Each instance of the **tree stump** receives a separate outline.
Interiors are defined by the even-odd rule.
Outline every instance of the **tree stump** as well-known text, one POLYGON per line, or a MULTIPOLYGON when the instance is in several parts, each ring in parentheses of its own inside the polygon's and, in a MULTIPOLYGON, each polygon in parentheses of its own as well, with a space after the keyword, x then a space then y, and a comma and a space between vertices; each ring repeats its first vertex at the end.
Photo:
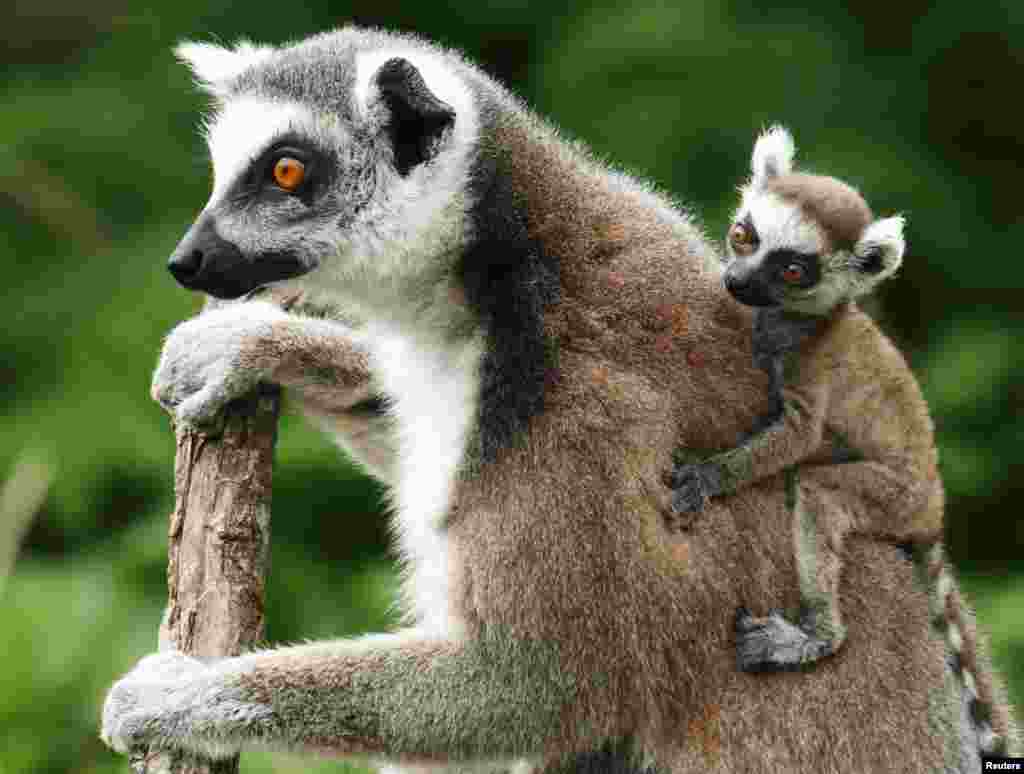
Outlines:
MULTIPOLYGON (((264 586, 269 556, 270 514, 273 455, 280 404, 280 389, 261 386, 253 396, 230 404, 225 412, 222 432, 208 434, 178 427, 175 472, 176 506, 170 517, 168 579, 169 602, 160 633, 161 649, 173 648, 203 660, 235 656, 255 646, 263 638, 264 586)), ((141 750, 131 757, 135 774, 235 774, 238 770, 238 757, 216 761, 194 756, 141 750)))

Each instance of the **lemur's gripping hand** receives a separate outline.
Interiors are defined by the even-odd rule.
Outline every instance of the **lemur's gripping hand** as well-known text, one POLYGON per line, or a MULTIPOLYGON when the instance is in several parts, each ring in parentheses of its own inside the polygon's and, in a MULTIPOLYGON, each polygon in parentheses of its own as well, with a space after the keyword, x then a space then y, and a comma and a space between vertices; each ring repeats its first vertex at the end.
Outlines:
POLYGON ((721 466, 713 461, 700 462, 702 463, 680 465, 674 469, 670 477, 670 485, 673 489, 672 508, 674 513, 700 512, 704 509, 708 499, 721 494, 725 491, 724 485, 725 473, 721 466))
MULTIPOLYGON (((201 662, 177 651, 166 651, 143 658, 134 669, 113 685, 104 703, 101 734, 102 740, 119 753, 129 753, 144 747, 170 749, 177 746, 172 740, 180 739, 201 712, 204 705, 204 678, 211 670, 201 662)), ((235 752, 226 745, 203 745, 212 756, 226 756, 235 752)))
POLYGON ((268 379, 279 355, 274 345, 274 325, 289 319, 287 314, 270 303, 251 301, 232 304, 206 312, 175 327, 167 338, 152 382, 152 396, 181 423, 195 427, 208 427, 214 423, 219 413, 227 403, 252 391, 260 381, 268 379))

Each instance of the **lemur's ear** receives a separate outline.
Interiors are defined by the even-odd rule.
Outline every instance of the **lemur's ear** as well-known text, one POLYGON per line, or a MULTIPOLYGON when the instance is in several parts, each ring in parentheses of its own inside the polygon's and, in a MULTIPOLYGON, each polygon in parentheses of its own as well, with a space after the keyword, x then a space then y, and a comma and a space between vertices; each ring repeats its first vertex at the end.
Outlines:
POLYGON ((755 188, 761 188, 772 178, 792 172, 795 147, 793 139, 789 131, 780 125, 774 125, 760 135, 754 146, 751 163, 753 176, 753 184, 755 188))
POLYGON ((273 52, 272 47, 258 46, 244 40, 236 42, 234 49, 207 43, 185 41, 175 47, 174 52, 178 60, 189 66, 199 86, 215 96, 222 95, 228 82, 248 68, 256 64, 273 52))
POLYGON ((394 58, 385 62, 377 71, 373 79, 390 114, 385 128, 393 144, 395 165, 399 174, 405 176, 416 166, 435 156, 438 142, 446 130, 454 124, 456 115, 452 107, 440 99, 430 90, 418 69, 404 58, 394 58))
POLYGON ((874 221, 864 231, 854 248, 858 269, 876 282, 886 278, 895 273, 901 264, 905 249, 904 231, 905 217, 898 215, 874 221))

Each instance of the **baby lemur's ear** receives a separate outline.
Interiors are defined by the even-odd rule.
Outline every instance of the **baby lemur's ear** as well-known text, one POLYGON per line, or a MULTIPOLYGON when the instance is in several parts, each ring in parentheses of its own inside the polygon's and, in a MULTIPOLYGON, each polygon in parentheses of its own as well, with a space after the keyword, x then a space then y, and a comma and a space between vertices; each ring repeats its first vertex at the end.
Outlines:
POLYGON ((894 274, 901 264, 905 248, 904 234, 905 218, 900 215, 874 221, 866 227, 854 248, 854 253, 857 259, 857 268, 871 279, 872 286, 894 274))
POLYGON ((754 146, 751 163, 753 176, 752 183, 755 188, 763 188, 770 179, 790 173, 793 168, 793 161, 795 154, 795 146, 792 136, 787 129, 780 125, 773 125, 760 135, 754 146))

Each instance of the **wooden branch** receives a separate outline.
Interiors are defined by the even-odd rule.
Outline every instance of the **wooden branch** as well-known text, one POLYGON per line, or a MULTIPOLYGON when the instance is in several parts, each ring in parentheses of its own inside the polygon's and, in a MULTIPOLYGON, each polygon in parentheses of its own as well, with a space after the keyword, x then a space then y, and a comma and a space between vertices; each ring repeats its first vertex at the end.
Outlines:
MULTIPOLYGON (((215 436, 178 428, 175 473, 176 506, 170 517, 168 579, 169 603, 160 634, 161 648, 173 648, 204 660, 236 655, 256 645, 263 637, 264 583, 269 557, 270 508, 273 453, 281 397, 277 387, 261 387, 254 396, 227 406, 222 433, 215 436)), ((131 757, 135 774, 233 774, 238 771, 238 757, 217 761, 191 756, 142 751, 131 757)))

